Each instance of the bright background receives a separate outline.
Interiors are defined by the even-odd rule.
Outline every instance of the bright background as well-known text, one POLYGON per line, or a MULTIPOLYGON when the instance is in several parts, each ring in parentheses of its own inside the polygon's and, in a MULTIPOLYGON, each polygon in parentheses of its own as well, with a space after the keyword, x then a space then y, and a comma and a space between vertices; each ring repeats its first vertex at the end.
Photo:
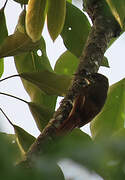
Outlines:
MULTIPOLYGON (((0 95, 0 106, 4 111, 12 122, 28 131, 28 132, 37 137, 38 136, 40 132, 38 130, 30 112, 27 105, 24 103, 14 99, 0 95)), ((99 71, 100 72, 108 77, 110 85, 124 78, 125 76, 125 54, 124 56, 125 50, 125 32, 110 48, 105 54, 109 61, 110 68, 107 68, 101 67, 99 71)), ((51 63, 53 67, 55 63, 58 58, 65 50, 62 39, 60 37, 53 43, 48 34, 46 26, 45 26, 43 34, 44 38, 46 42, 47 50, 47 54, 51 62, 51 63)), ((18 77, 12 79, 4 81, 0 83, 0 92, 4 92, 19 97, 28 101, 30 101, 30 99, 28 95, 25 91, 21 82, 18 77)), ((9 0, 5 10, 7 24, 9 32, 9 35, 13 33, 18 20, 17 16, 18 17, 21 11, 21 8, 18 3, 14 2, 13 0, 9 0)), ((66 170, 71 164, 74 169, 73 170, 72 168, 73 172, 77 172, 76 174, 74 173, 74 180, 82 180, 83 178, 83 167, 78 167, 75 163, 73 166, 73 162, 69 161, 66 160, 65 167, 63 162, 60 163, 64 169, 65 170, 65 174, 69 177, 71 177, 72 173, 72 172, 67 172, 66 170), (77 167, 77 171, 76 170, 77 167)), ((17 74, 17 72, 15 68, 14 62, 12 57, 7 57, 9 58, 5 58, 5 70, 3 75, 2 78, 12 75, 17 74)), ((2 114, 1 112, 0 115, 0 127, 1 131, 9 133, 14 133, 13 128, 8 122, 2 114)), ((86 176, 84 173, 84 179, 89 180, 96 180, 100 179, 100 178, 86 174, 86 176)), ((73 3, 81 9, 82 9, 82 4, 80 4, 81 0, 73 0, 73 3)), ((90 134, 89 125, 85 125, 82 129, 89 134, 90 134)), ((0 8, 2 7, 5 1, 6 0, 0 0, 0 8)))

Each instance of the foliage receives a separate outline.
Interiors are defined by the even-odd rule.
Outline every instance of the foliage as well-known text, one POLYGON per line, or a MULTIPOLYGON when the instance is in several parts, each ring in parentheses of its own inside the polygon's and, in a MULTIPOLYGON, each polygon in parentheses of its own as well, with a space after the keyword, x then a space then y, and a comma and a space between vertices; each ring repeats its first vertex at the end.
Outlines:
MULTIPOLYGON (((91 29, 90 23, 86 14, 74 5, 73 5, 71 0, 54 0, 53 2, 50 0, 13 0, 24 8, 21 13, 15 30, 13 34, 8 35, 5 13, 6 3, 0 11, 0 77, 2 76, 4 69, 4 57, 13 56, 18 74, 22 81, 24 88, 30 96, 31 102, 23 101, 27 103, 36 123, 38 128, 41 132, 47 124, 55 111, 56 102, 58 97, 66 95, 69 86, 76 71, 76 69, 79 63, 79 58, 84 48, 91 29), (46 18, 47 20, 48 31, 53 41, 55 41, 60 34, 67 50, 62 54, 60 56, 56 62, 54 69, 50 66, 50 61, 47 56, 46 48, 46 44, 43 37, 41 35, 46 18), (37 53, 39 49, 43 55, 39 56, 37 53), (28 4, 27 12, 25 7, 28 4)), ((103 109, 95 118, 91 123, 91 128, 92 138, 80 130, 76 128, 69 134, 53 143, 52 148, 48 145, 46 154, 36 161, 33 169, 24 169, 14 165, 23 158, 35 139, 34 137, 23 129, 11 123, 9 119, 2 110, 1 110, 15 130, 15 134, 10 134, 0 133, 0 169, 1 179, 39 179, 65 180, 63 173, 57 163, 62 159, 67 158, 71 159, 86 168, 90 171, 94 171, 106 180, 116 180, 120 178, 121 180, 125 178, 125 144, 124 140, 125 136, 124 124, 125 116, 125 79, 122 80, 114 84, 109 88, 108 97, 103 109)), ((125 0, 102 0, 107 2, 107 4, 116 20, 120 25, 122 29, 122 33, 124 32, 125 8, 125 0)), ((102 66, 109 67, 108 60, 105 56, 102 65, 102 66)), ((117 38, 115 38, 109 43, 109 47, 117 38)), ((85 0, 85 3, 90 3, 90 1, 85 0)))

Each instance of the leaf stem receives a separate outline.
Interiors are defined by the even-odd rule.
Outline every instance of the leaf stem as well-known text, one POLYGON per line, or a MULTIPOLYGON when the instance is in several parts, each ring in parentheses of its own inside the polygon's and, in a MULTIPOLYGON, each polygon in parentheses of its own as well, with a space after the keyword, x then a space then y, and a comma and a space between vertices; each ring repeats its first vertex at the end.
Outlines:
POLYGON ((0 108, 0 110, 6 118, 11 125, 14 126, 14 125, 10 120, 3 110, 0 108))
POLYGON ((8 1, 9 0, 6 0, 3 7, 1 8, 4 10, 8 1))
POLYGON ((0 82, 1 82, 8 79, 15 77, 19 77, 19 75, 18 74, 14 74, 16 75, 9 76, 0 80, 0 82))
POLYGON ((3 95, 11 97, 21 101, 27 104, 29 104, 29 102, 25 100, 20 98, 6 93, 0 92, 1 95, 3 95))

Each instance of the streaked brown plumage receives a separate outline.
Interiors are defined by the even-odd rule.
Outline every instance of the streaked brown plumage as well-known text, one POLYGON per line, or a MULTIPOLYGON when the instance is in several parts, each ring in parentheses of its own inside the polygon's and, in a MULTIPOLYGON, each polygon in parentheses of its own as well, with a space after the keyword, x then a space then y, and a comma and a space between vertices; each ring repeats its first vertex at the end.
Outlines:
POLYGON ((94 73, 90 75, 85 79, 89 82, 88 85, 89 86, 83 87, 83 88, 80 93, 76 98, 74 101, 74 104, 72 109, 68 117, 64 122, 60 128, 61 131, 63 132, 67 132, 71 130, 76 127, 81 127, 90 122, 101 110, 105 102, 107 96, 108 86, 109 88, 108 79, 103 75, 98 73, 94 73))

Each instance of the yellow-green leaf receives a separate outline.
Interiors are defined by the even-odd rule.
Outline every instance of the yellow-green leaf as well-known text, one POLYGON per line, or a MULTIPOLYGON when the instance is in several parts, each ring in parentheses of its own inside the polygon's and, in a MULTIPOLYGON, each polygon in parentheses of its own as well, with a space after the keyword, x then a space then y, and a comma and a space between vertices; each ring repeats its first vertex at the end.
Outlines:
POLYGON ((67 0, 68 2, 72 3, 72 0, 67 0))
POLYGON ((30 134, 20 127, 16 125, 13 125, 16 136, 16 138, 18 145, 20 149, 23 154, 27 152, 29 148, 35 140, 36 138, 30 134))
MULTIPOLYGON (((40 131, 46 124, 47 124, 51 115, 50 115, 51 113, 49 112, 53 112, 55 108, 56 100, 57 97, 55 96, 50 96, 46 94, 42 91, 35 85, 23 79, 21 79, 23 83, 25 89, 29 95, 31 99, 32 103, 35 103, 33 108, 33 105, 30 104, 29 107, 36 123, 40 131), (48 108, 48 114, 46 114, 46 119, 45 116, 43 118, 43 114, 45 114, 45 110, 47 111, 48 108), (39 106, 39 108, 35 108, 35 105, 36 103, 36 106, 39 106), (40 107, 41 109, 41 114, 40 112, 40 107), (41 107, 42 105, 42 109, 41 107), (43 108, 44 107, 46 108, 43 108)), ((41 57, 37 55, 37 51, 35 51, 32 53, 27 53, 17 56, 14 57, 15 62, 17 70, 19 73, 28 72, 39 72, 47 69, 51 71, 52 71, 52 69, 47 58, 45 48, 45 43, 43 39, 42 44, 42 48, 40 49, 42 53, 41 57)))
MULTIPOLYGON (((29 95, 31 99, 32 102, 29 103, 29 107, 36 123, 39 129, 39 130, 43 131, 42 130, 48 122, 53 111, 54 111, 57 97, 55 96, 50 96, 46 94, 33 84, 23 79, 21 79, 25 89, 29 95)), ((46 45, 44 40, 43 37, 41 37, 39 49, 33 50, 32 52, 28 52, 15 56, 14 57, 16 68, 19 74, 21 73, 28 72, 40 72, 44 70, 53 71, 46 53, 46 45)), ((17 27, 18 30, 25 28, 23 17, 22 19, 23 14, 20 16, 17 27)))
POLYGON ((27 151, 28 151, 28 150, 31 145, 35 140, 36 138, 30 134, 20 127, 12 123, 8 117, 6 115, 2 109, 1 110, 2 112, 7 119, 10 124, 14 129, 16 137, 17 143, 20 149, 23 154, 27 151))
POLYGON ((1 77, 4 71, 4 59, 2 59, 4 58, 0 59, 0 77, 1 77))
POLYGON ((106 1, 108 4, 112 12, 112 13, 122 28, 124 27, 125 23, 125 0, 106 0, 106 1))
POLYGON ((22 73, 18 75, 22 78, 23 78, 28 81, 32 83, 38 87, 47 94, 52 95, 64 96, 66 93, 71 82, 71 78, 70 76, 55 74, 57 73, 50 72, 46 70, 47 71, 40 72, 22 73))
POLYGON ((25 18, 26 12, 27 11, 23 10, 20 15, 19 18, 18 23, 16 27, 16 29, 14 33, 14 34, 11 35, 7 37, 1 45, 0 48, 0 57, 14 56, 25 52, 31 51, 37 49, 39 49, 42 40, 36 41, 38 42, 34 43, 32 41, 26 33, 25 28, 25 18))
POLYGON ((59 74, 61 74, 70 75, 70 76, 74 74, 76 71, 76 69, 79 63, 79 59, 69 51, 68 50, 64 52, 59 58, 56 62, 54 69, 55 72, 59 74))
POLYGON ((108 69, 110 67, 109 64, 107 57, 104 56, 102 61, 101 66, 107 67, 108 69))
POLYGON ((114 133, 112 137, 113 138, 116 140, 117 139, 123 139, 121 138, 125 139, 125 128, 121 128, 119 131, 115 132, 114 133))
POLYGON ((53 41, 56 39, 61 32, 64 24, 66 11, 66 0, 48 0, 48 6, 47 21, 48 30, 51 37, 53 41))
POLYGON ((125 79, 122 79, 122 80, 114 84, 110 87, 107 99, 105 104, 102 110, 95 118, 91 123, 91 132, 93 137, 97 137, 106 136, 110 134, 110 135, 114 132, 118 131, 119 129, 124 127, 125 113, 125 79))
MULTIPOLYGON (((47 56, 46 53, 46 51, 45 42, 43 38, 41 38, 41 42, 40 46, 39 51, 41 51, 42 55, 40 57, 37 53, 37 50, 36 50, 32 52, 28 52, 21 55, 15 56, 14 58, 16 67, 19 74, 21 73, 28 72, 40 72, 47 69, 48 71, 52 71, 52 69, 47 56)), ((52 111, 54 111, 56 102, 56 98, 55 96, 51 96, 47 95, 38 88, 33 84, 23 79, 22 80, 23 84, 25 89, 29 95, 31 99, 31 101, 40 105, 44 105, 45 107, 52 108, 52 111)))
POLYGON ((31 112, 33 116, 37 126, 40 131, 42 132, 43 129, 47 124, 51 117, 52 117, 53 113, 53 112, 49 110, 51 109, 44 107, 42 104, 41 106, 35 103, 31 102, 28 103, 28 104, 31 112))
MULTIPOLYGON (((55 72, 59 74, 72 75, 75 73, 79 63, 79 58, 78 58, 69 51, 68 50, 66 51, 60 56, 56 62, 54 69, 55 72)), ((109 67, 108 59, 105 57, 104 56, 101 66, 108 67, 109 67)))
POLYGON ((26 34, 25 24, 26 10, 24 9, 20 14, 17 25, 15 31, 18 31, 22 33, 26 34))
POLYGON ((34 49, 39 49, 40 43, 40 41, 38 41, 35 43, 33 43, 31 39, 25 34, 20 32, 21 31, 17 31, 12 35, 8 36, 4 41, 0 47, 0 58, 4 57, 13 56, 29 51, 32 51, 34 49))
POLYGON ((32 40, 34 42, 38 41, 41 37, 41 35, 43 28, 45 20, 46 12, 47 0, 29 0, 28 2, 28 6, 26 14, 26 31, 29 36, 32 40))
MULTIPOLYGON (((5 148, 8 148, 8 145, 12 147, 11 151, 12 150, 13 150, 14 156, 12 157, 13 159, 12 158, 13 162, 17 162, 21 161, 23 157, 18 145, 16 139, 16 135, 14 134, 9 134, 2 132, 0 132, 0 142, 3 138, 3 141, 4 139, 7 144, 7 147, 5 148)), ((2 143, 4 142, 0 143, 3 145, 2 143)))

